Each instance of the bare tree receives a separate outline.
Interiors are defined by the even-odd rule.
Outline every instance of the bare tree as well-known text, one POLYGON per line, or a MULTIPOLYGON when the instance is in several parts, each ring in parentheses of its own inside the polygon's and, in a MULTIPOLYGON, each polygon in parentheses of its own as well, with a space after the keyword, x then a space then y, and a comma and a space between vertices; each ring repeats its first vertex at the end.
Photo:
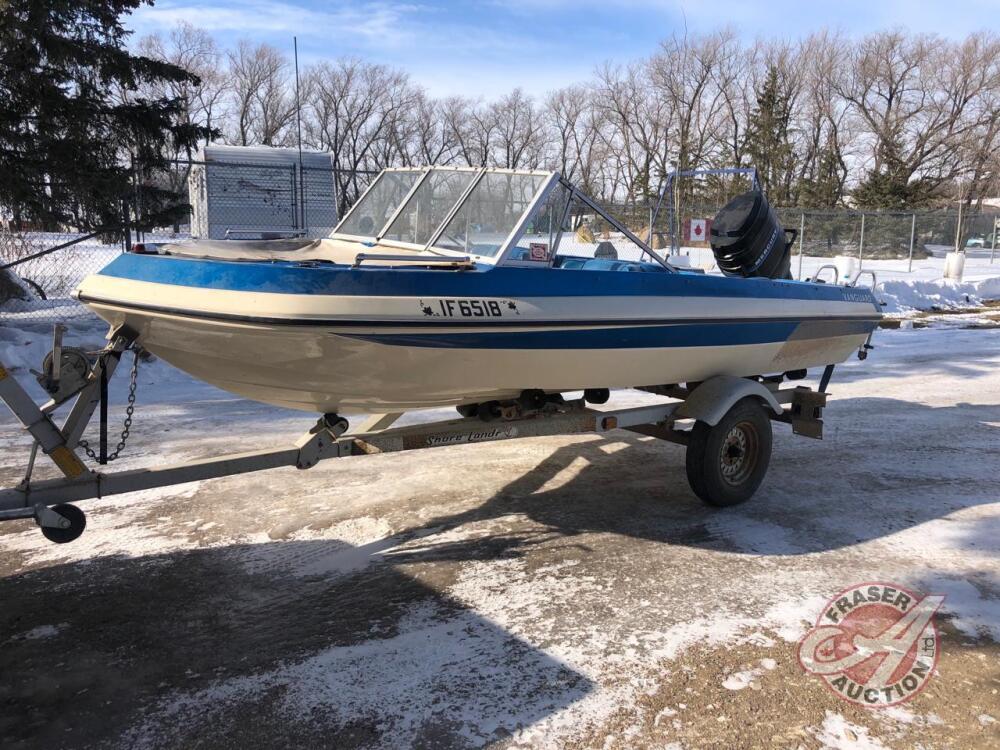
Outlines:
POLYGON ((927 201, 937 187, 955 178, 963 169, 958 146, 978 124, 969 115, 972 104, 988 89, 995 85, 994 68, 985 57, 986 49, 976 44, 952 45, 937 37, 926 35, 909 36, 899 30, 871 35, 859 43, 849 59, 845 76, 839 90, 862 125, 868 149, 865 161, 868 175, 857 193, 863 203, 908 205, 927 201))
POLYGON ((849 171, 847 161, 849 148, 854 139, 848 105, 838 92, 848 49, 843 39, 824 31, 809 37, 800 45, 799 64, 803 77, 803 90, 799 106, 794 114, 799 152, 798 187, 796 198, 800 205, 833 206, 842 201, 849 171))
POLYGON ((405 74, 379 65, 374 65, 352 58, 345 58, 332 63, 320 63, 306 71, 309 110, 305 126, 306 139, 313 147, 330 152, 336 171, 342 212, 354 200, 361 188, 360 171, 376 170, 403 160, 406 153, 402 139, 408 130, 400 121, 418 101, 418 93, 409 83, 405 74))
POLYGON ((424 91, 414 91, 412 108, 397 120, 397 140, 401 163, 407 166, 425 164, 446 165, 451 163, 458 157, 460 149, 454 133, 447 120, 444 102, 430 98, 424 91))
MULTIPOLYGON (((829 206, 849 200, 890 205, 935 201, 962 180, 968 196, 1000 190, 1000 40, 987 31, 954 43, 934 36, 887 30, 853 42, 824 31, 795 43, 765 40, 743 45, 732 30, 666 39, 654 55, 625 66, 603 65, 590 81, 553 91, 538 104, 520 88, 492 100, 451 97, 437 100, 414 86, 403 72, 351 58, 312 65, 302 79, 305 142, 333 154, 342 203, 351 202, 365 181, 361 173, 394 164, 461 163, 474 166, 553 167, 600 199, 631 202, 648 200, 669 171, 766 162, 769 190, 782 202, 829 206), (762 138, 761 119, 771 128, 762 138)), ((280 145, 291 143, 294 99, 288 60, 274 47, 241 42, 223 57, 205 31, 183 24, 165 36, 147 36, 139 45, 147 55, 168 60, 197 73, 202 83, 163 93, 184 98, 191 122, 222 126, 230 143, 280 145)))
POLYGON ((549 148, 554 151, 553 157, 556 168, 569 179, 577 181, 585 192, 597 195, 601 192, 597 178, 601 163, 607 157, 601 130, 607 125, 602 110, 595 105, 593 92, 585 86, 577 85, 558 90, 550 94, 546 102, 546 111, 549 122, 549 132, 553 142, 549 148))
POLYGON ((253 44, 245 40, 239 42, 235 50, 228 52, 229 78, 228 87, 231 103, 231 116, 229 140, 239 145, 262 145, 275 146, 286 145, 291 139, 290 126, 295 118, 295 104, 288 59, 278 50, 267 44, 253 44))
POLYGON ((494 152, 491 160, 493 165, 506 168, 538 167, 543 150, 543 120, 537 111, 533 100, 524 94, 521 89, 514 89, 509 95, 503 96, 488 108, 488 115, 495 121, 497 134, 494 152))
POLYGON ((214 40, 206 31, 186 22, 180 22, 165 38, 157 33, 141 39, 138 45, 140 52, 150 57, 172 63, 195 74, 199 80, 197 86, 186 81, 170 85, 165 93, 183 100, 186 104, 184 118, 188 121, 213 129, 220 127, 222 103, 226 92, 226 76, 221 64, 222 56, 214 40))

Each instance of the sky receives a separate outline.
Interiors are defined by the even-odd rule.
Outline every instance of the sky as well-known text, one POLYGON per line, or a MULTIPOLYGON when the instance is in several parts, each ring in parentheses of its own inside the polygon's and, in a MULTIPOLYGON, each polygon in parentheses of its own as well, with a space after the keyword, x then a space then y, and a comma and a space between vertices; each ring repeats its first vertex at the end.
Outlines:
POLYGON ((814 0, 514 0, 381 2, 297 0, 158 0, 153 7, 140 8, 126 23, 139 35, 168 30, 182 20, 208 30, 224 48, 244 38, 292 51, 292 36, 298 36, 301 64, 343 56, 354 56, 403 69, 433 96, 461 95, 491 98, 519 87, 536 97, 560 87, 589 79, 594 69, 605 62, 625 63, 653 54, 661 40, 675 34, 706 32, 728 25, 749 42, 758 37, 794 39, 825 27, 853 36, 894 27, 958 38, 1000 22, 1000 0, 840 0, 833 2, 814 0))

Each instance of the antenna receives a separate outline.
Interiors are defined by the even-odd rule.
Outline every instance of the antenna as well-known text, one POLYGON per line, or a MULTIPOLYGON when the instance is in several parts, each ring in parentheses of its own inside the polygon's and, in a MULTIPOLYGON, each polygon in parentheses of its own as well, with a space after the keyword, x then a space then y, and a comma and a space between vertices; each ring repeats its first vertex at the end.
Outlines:
POLYGON ((305 199, 303 177, 303 165, 301 119, 301 113, 299 79, 299 67, 297 45, 297 37, 293 36, 294 61, 295 73, 295 98, 298 154, 299 190, 299 210, 300 218, 299 227, 304 233, 306 229, 305 224, 305 199))

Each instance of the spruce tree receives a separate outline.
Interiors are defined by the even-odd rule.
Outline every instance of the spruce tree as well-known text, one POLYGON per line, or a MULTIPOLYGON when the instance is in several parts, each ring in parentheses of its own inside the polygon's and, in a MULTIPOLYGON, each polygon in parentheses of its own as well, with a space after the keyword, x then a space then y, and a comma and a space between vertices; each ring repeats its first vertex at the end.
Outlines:
POLYGON ((123 201, 137 198, 151 214, 178 199, 155 187, 151 178, 167 166, 165 154, 173 147, 187 148, 211 134, 204 128, 184 122, 184 103, 176 97, 145 98, 138 91, 156 89, 145 84, 188 81, 197 86, 197 77, 175 65, 130 53, 125 44, 130 32, 123 27, 122 18, 150 0, 0 0, 0 208, 16 221, 45 226, 70 224, 85 230, 120 225, 123 201))
POLYGON ((788 201, 788 181, 792 164, 793 150, 789 138, 791 113, 789 99, 782 88, 776 66, 769 65, 764 81, 756 93, 756 106, 751 114, 746 133, 745 148, 758 172, 762 187, 774 204, 788 201))
POLYGON ((827 208, 836 206, 842 197, 843 182, 842 173, 842 165, 838 150, 830 135, 828 136, 821 147, 816 159, 814 174, 801 180, 798 187, 799 193, 799 205, 814 208, 827 208))

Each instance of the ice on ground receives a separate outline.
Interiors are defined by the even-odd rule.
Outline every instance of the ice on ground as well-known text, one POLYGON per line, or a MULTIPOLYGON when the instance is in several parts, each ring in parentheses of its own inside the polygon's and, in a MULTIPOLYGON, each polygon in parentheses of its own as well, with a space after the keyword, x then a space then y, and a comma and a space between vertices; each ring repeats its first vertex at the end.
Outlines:
POLYGON ((916 714, 908 708, 901 705, 894 705, 882 708, 872 714, 876 718, 882 720, 888 720, 902 724, 922 726, 933 725, 942 725, 944 722, 940 717, 933 713, 929 713, 924 715, 916 714))
POLYGON ((48 624, 37 626, 18 635, 14 636, 13 640, 35 640, 51 638, 57 635, 63 629, 68 626, 68 623, 62 623, 55 625, 48 624))
POLYGON ((887 746, 875 737, 870 736, 868 729, 850 722, 840 714, 827 710, 824 721, 821 727, 812 729, 811 732, 820 743, 825 750, 888 750, 887 746))
POLYGON ((773 659, 769 658, 765 658, 760 660, 758 667, 729 674, 722 684, 727 689, 735 691, 743 689, 747 687, 754 687, 759 677, 767 672, 776 668, 777 662, 773 659))
POLYGON ((179 694, 126 737, 123 746, 157 745, 161 728, 183 717, 186 724, 210 721, 234 703, 279 687, 282 697, 278 711, 292 721, 321 712, 335 723, 345 724, 360 717, 378 716, 379 729, 399 747, 415 745, 428 716, 452 728, 466 743, 478 745, 511 733, 515 741, 521 739, 518 724, 530 724, 550 714, 553 701, 566 706, 587 690, 587 684, 562 664, 533 649, 469 610, 448 618, 432 602, 413 605, 398 626, 398 635, 354 645, 328 648, 307 659, 262 674, 220 681, 196 694, 179 694), (535 717, 511 712, 513 706, 537 705, 535 717), (499 657, 505 661, 507 674, 500 680, 493 667, 499 657), (444 700, 446 695, 464 695, 461 701, 444 700))
MULTIPOLYGON (((287 711, 297 718, 336 702, 331 723, 361 710, 385 726, 385 735, 404 745, 428 710, 459 727, 473 743, 506 726, 527 746, 574 735, 634 706, 690 648, 749 643, 767 646, 769 636, 794 642, 810 627, 837 588, 882 574, 923 593, 945 593, 944 613, 967 636, 1000 638, 994 554, 998 513, 995 464, 1000 345, 994 332, 914 330, 879 332, 872 357, 838 367, 825 444, 803 447, 778 434, 784 459, 773 464, 766 492, 746 507, 703 517, 688 535, 614 542, 615 529, 574 528, 566 549, 589 544, 589 555, 600 556, 602 542, 614 546, 616 556, 642 553, 633 567, 593 569, 581 558, 492 557, 462 561, 454 579, 443 576, 436 586, 461 612, 415 608, 391 637, 308 653, 254 676, 173 694, 168 707, 198 715, 222 709, 271 687, 288 688, 287 711), (708 586, 687 583, 702 564, 741 572, 737 580, 716 575, 708 586), (904 434, 925 436, 896 448, 886 437, 888 420, 904 434), (461 695, 483 695, 484 702, 463 713, 461 695), (601 617, 610 598, 616 605, 613 616, 601 617), (470 674, 471 668, 493 669, 488 676, 470 674), (504 666, 512 648, 516 657, 513 667, 504 666), (696 561, 676 573, 670 565, 696 561), (797 454, 804 463, 786 471, 797 454), (441 660, 457 648, 455 661, 441 660)), ((354 519, 288 531, 280 540, 329 542, 315 558, 287 556, 269 534, 248 539, 219 536, 218 545, 268 545, 274 552, 249 550, 239 561, 251 567, 261 561, 278 578, 297 572, 334 577, 413 556, 422 546, 443 548, 501 537, 520 524, 543 541, 560 520, 540 507, 546 496, 569 492, 588 468, 575 460, 533 491, 534 502, 401 540, 393 536, 403 527, 379 517, 363 487, 378 480, 379 492, 413 486, 419 472, 439 470, 396 455, 380 465, 396 478, 357 476, 345 465, 336 500, 353 504, 354 519)), ((93 502, 93 524, 74 545, 47 545, 33 528, 4 535, 3 544, 26 567, 112 555, 136 557, 192 546, 190 530, 215 530, 199 508, 184 529, 165 521, 171 500, 202 488, 193 485, 135 494, 134 498, 93 502)), ((283 418, 301 426, 304 418, 222 395, 157 362, 139 373, 151 387, 137 419, 141 449, 145 426, 188 419, 183 443, 170 446, 160 460, 222 452, 211 440, 215 426, 226 426, 236 408, 241 434, 270 443, 282 440, 283 418)), ((813 734, 828 747, 882 747, 872 738, 834 713, 813 734)), ((35 366, 48 345, 48 334, 0 327, 0 346, 25 347, 24 366, 35 366)), ((330 477, 317 468, 307 479, 288 478, 301 508, 317 505, 316 487, 330 477)), ((168 746, 174 725, 153 707, 145 737, 161 736, 168 746)), ((698 510, 679 492, 669 526, 682 528, 698 510)), ((24 441, 8 415, 0 415, 0 450, 24 441)), ((486 455, 486 448, 472 446, 455 453, 453 468, 486 455)), ((433 518, 447 511, 448 499, 436 499, 415 518, 433 518)), ((616 407, 647 395, 616 392, 616 407)), ((489 448, 491 458, 514 455, 506 444, 489 448)), ((254 487, 252 478, 232 478, 235 487, 254 487)), ((79 340, 100 340, 93 329, 81 330, 79 340)), ((569 506, 565 512, 578 522, 587 520, 569 506)), ((155 463, 149 454, 129 467, 155 463)), ((429 411, 413 418, 440 417, 429 411)))
POLYGON ((970 638, 976 639, 987 637, 1000 642, 1000 599, 987 597, 970 580, 938 577, 931 580, 920 582, 920 589, 927 593, 943 594, 945 599, 941 609, 950 617, 950 623, 961 632, 970 638))
POLYGON ((282 537, 282 540, 297 542, 323 540, 331 543, 320 547, 311 547, 308 555, 301 554, 302 545, 285 545, 276 547, 266 543, 272 540, 272 535, 263 533, 250 540, 251 544, 237 547, 233 553, 245 569, 253 573, 269 572, 304 577, 320 576, 330 578, 358 572, 381 559, 385 552, 399 545, 402 539, 394 537, 388 523, 383 519, 365 517, 341 522, 324 529, 301 529, 282 537))
POLYGON ((752 685, 754 682, 764 671, 763 669, 753 669, 744 671, 732 673, 724 680, 722 684, 726 689, 735 691, 740 690, 752 685))

